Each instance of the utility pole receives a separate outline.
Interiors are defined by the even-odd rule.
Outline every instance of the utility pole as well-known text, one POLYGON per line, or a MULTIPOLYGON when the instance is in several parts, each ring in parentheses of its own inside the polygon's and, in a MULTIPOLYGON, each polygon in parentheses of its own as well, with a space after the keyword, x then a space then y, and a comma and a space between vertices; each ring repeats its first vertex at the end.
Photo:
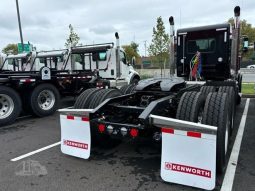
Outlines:
POLYGON ((22 36, 22 32, 21 23, 20 17, 19 8, 18 0, 16 0, 16 2, 17 14, 19 27, 20 37, 22 47, 22 51, 24 51, 23 34, 22 36))
MULTIPOLYGON (((144 41, 145 52, 145 56, 144 56, 146 60, 146 56, 147 44, 147 40, 144 41)), ((141 63, 141 69, 143 69, 143 63, 141 63)))

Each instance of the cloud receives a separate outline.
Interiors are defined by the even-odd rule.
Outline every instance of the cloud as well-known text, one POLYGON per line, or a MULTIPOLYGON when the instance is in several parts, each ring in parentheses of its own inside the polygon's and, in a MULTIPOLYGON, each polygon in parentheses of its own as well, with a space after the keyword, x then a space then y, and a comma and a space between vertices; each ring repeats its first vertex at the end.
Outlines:
MULTIPOLYGON (((73 1, 67 0, 28 0, 24 1, 19 1, 24 41, 28 41, 37 46, 38 50, 63 48, 69 32, 68 25, 72 24, 75 31, 80 37, 80 41, 84 44, 110 42, 115 41, 114 32, 119 31, 121 44, 128 44, 132 41, 136 41, 140 46, 140 53, 144 54, 144 41, 150 44, 152 33, 152 29, 156 24, 156 17, 162 16, 165 25, 167 33, 169 29, 168 16, 174 16, 176 25, 175 28, 221 23, 226 21, 233 16, 233 7, 238 4, 241 6, 241 17, 255 26, 254 14, 255 10, 255 4, 254 0, 223 0, 215 2, 210 0, 198 0, 194 1, 188 0, 171 1, 163 0, 141 0, 137 1, 133 0, 110 0, 106 1, 96 0, 77 0, 73 1)), ((0 45, 0 50, 9 43, 15 43, 19 42, 19 34, 15 1, 2 0, 0 8, 0 32, 1 36, 0 45)))
POLYGON ((114 27, 109 25, 104 25, 105 24, 101 25, 98 25, 93 27, 89 29, 89 31, 99 35, 103 35, 116 32, 118 30, 114 27))

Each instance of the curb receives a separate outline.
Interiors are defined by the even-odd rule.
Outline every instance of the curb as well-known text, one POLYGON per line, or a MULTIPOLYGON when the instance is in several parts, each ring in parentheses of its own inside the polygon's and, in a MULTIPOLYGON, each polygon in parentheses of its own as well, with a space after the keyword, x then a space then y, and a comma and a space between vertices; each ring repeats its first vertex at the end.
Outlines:
POLYGON ((255 98, 255 94, 242 94, 242 98, 255 98))

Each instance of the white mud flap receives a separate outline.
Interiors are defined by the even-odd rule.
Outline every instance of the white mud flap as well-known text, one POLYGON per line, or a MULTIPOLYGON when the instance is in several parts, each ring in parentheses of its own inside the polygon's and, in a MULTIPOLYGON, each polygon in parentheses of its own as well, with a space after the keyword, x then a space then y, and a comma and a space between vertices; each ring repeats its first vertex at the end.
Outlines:
POLYGON ((61 113, 60 117, 61 129, 61 149, 62 153, 73 156, 85 159, 87 159, 90 157, 91 147, 91 136, 90 129, 89 116, 89 112, 92 110, 83 110, 82 113, 80 111, 76 113, 75 111, 69 110, 59 110, 61 113), (79 115, 76 114, 81 113, 79 115))
POLYGON ((174 183, 195 187, 204 189, 211 190, 215 188, 216 175, 216 143, 217 127, 210 126, 201 124, 195 123, 169 118, 151 115, 152 124, 161 128, 162 136, 162 145, 161 168, 161 176, 164 181, 174 183))

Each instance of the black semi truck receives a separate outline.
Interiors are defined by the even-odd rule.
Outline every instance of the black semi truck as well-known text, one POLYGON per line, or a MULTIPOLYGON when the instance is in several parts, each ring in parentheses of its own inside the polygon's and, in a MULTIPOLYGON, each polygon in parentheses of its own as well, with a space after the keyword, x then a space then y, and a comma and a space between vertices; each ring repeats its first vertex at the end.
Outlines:
MULTIPOLYGON (((241 101, 241 93, 242 75, 239 73, 241 53, 239 50, 240 38, 240 24, 239 20, 240 12, 240 7, 236 7, 234 11, 235 13, 235 25, 232 27, 229 23, 197 27, 187 28, 178 30, 175 38, 173 27, 174 24, 173 17, 169 18, 172 33, 171 35, 171 53, 175 47, 176 57, 170 65, 171 73, 177 72, 177 77, 173 75, 168 78, 157 78, 141 80, 137 85, 129 85, 121 88, 123 94, 115 98, 105 99, 109 93, 109 90, 86 90, 84 95, 79 97, 73 109, 69 110, 61 110, 61 114, 80 116, 86 116, 90 126, 92 146, 97 143, 107 144, 114 139, 135 139, 141 137, 151 138, 156 142, 160 142, 162 137, 162 131, 155 123, 153 115, 161 116, 166 121, 165 119, 178 119, 175 123, 182 121, 187 125, 187 122, 193 122, 199 124, 204 124, 217 127, 217 147, 216 158, 217 172, 223 172, 226 165, 226 155, 228 148, 228 140, 234 127, 233 123, 234 119, 236 105, 241 101), (82 112, 89 112, 89 114, 83 114, 82 112)), ((171 126, 171 124, 165 123, 165 126, 171 126)), ((67 125, 62 122, 61 127, 67 125)), ((75 132, 72 132, 72 136, 75 137, 75 132)))

